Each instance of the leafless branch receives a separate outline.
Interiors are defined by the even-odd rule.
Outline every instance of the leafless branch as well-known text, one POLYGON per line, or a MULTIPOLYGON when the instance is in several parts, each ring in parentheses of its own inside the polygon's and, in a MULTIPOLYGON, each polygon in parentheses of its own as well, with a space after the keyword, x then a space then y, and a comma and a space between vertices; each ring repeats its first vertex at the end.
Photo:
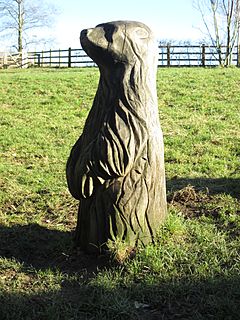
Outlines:
POLYGON ((219 63, 228 66, 231 62, 233 49, 239 32, 240 16, 239 0, 195 0, 196 6, 195 4, 196 9, 200 12, 202 19, 204 25, 211 43, 215 45, 217 50, 218 55, 219 63), (206 16, 207 9, 211 14, 211 20, 209 21, 206 16), (226 52, 222 53, 222 45, 226 46, 226 52), (213 30, 212 31, 211 22, 213 26, 213 30))
POLYGON ((53 6, 47 3, 40 0, 33 1, 27 0, 0 0, 0 32, 3 33, 9 30, 13 32, 18 39, 16 47, 21 51, 24 43, 27 45, 32 41, 26 41, 30 34, 32 30, 37 29, 45 28, 51 26, 53 19, 52 19, 57 13, 57 9, 53 6))

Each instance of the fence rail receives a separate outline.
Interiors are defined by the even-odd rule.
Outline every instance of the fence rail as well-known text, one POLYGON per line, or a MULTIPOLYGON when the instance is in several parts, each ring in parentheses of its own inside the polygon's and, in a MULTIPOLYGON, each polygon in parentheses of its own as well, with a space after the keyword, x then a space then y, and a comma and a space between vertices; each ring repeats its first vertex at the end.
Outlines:
POLYGON ((27 53, 14 53, 4 52, 0 52, 0 68, 27 68, 28 66, 28 58, 29 54, 27 53))
POLYGON ((44 66, 51 67, 71 67, 92 66, 96 66, 96 65, 86 54, 83 49, 79 48, 80 49, 76 49, 68 48, 69 49, 61 50, 62 49, 56 50, 52 50, 37 52, 32 52, 29 54, 33 57, 30 60, 33 65, 41 67, 46 67, 44 66))
MULTIPOLYGON (((47 67, 76 67, 97 66, 86 54, 81 48, 75 49, 69 48, 64 50, 59 49, 57 50, 53 50, 30 52, 24 54, 14 54, 0 53, 0 68, 14 67, 26 67, 30 66, 47 67)), ((215 46, 201 45, 193 45, 189 46, 179 45, 158 45, 158 67, 189 66, 189 67, 196 66, 216 66, 220 64, 219 58, 219 54, 215 46)), ((240 48, 234 46, 231 56, 231 64, 234 65, 240 66, 240 48)), ((224 56, 226 52, 226 48, 222 46, 221 51, 222 56, 224 56)))
MULTIPOLYGON (((168 66, 166 67, 177 66, 203 66, 201 67, 210 66, 218 66, 220 63, 220 57, 224 62, 224 57, 226 53, 227 48, 223 46, 221 49, 221 56, 220 54, 215 46, 210 46, 202 44, 202 45, 181 46, 181 45, 175 46, 165 45, 167 46, 159 45, 158 48, 158 66, 161 67, 168 66)), ((230 58, 231 64, 234 65, 240 66, 240 50, 237 46, 233 48, 230 58)))

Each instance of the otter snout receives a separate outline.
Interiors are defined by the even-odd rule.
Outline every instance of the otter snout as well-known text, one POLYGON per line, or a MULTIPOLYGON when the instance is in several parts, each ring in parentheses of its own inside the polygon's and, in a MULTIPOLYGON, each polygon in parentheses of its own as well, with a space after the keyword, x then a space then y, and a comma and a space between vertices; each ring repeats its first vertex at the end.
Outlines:
POLYGON ((88 37, 89 33, 94 29, 90 28, 88 29, 83 29, 80 33, 80 41, 81 41, 88 37))

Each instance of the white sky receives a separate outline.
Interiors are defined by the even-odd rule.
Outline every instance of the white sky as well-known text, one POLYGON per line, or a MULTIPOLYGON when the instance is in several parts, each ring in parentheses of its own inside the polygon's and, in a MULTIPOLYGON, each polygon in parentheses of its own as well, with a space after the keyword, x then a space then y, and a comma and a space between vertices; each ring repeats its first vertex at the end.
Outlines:
POLYGON ((193 0, 122 0, 118 1, 110 0, 92 0, 88 1, 70 0, 51 0, 59 7, 62 12, 57 19, 55 37, 61 47, 79 47, 79 36, 80 30, 91 27, 103 22, 118 20, 133 20, 140 21, 147 24, 155 33, 156 39, 194 40, 193 41, 201 40, 203 36, 199 28, 201 21, 200 13, 193 7, 193 0))
MULTIPOLYGON (((199 12, 193 6, 193 0, 121 0, 117 1, 111 0, 57 0, 47 0, 56 6, 59 10, 60 14, 56 16, 52 29, 42 32, 42 36, 47 38, 49 35, 54 39, 54 43, 43 45, 39 49, 46 49, 50 47, 64 49, 69 47, 76 48, 80 48, 79 35, 81 30, 89 27, 93 27, 99 23, 117 20, 133 20, 140 21, 148 25, 154 31, 155 35, 158 40, 190 40, 194 42, 202 41, 203 35, 199 28, 203 28, 202 21, 199 12)), ((0 41, 0 52, 2 45, 0 41)))

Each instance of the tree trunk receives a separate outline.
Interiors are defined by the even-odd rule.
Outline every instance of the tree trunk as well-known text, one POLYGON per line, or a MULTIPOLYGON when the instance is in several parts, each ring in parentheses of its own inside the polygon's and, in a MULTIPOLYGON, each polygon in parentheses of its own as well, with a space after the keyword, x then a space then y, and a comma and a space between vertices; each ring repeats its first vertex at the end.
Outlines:
POLYGON ((23 34, 24 16, 24 7, 23 0, 18 2, 18 52, 21 54, 23 50, 23 34))
POLYGON ((222 48, 220 40, 219 31, 219 29, 217 17, 217 6, 218 6, 217 2, 211 1, 211 5, 213 17, 214 26, 215 36, 216 45, 218 56, 219 65, 223 65, 222 56, 222 48))
POLYGON ((227 32, 226 49, 225 66, 229 66, 231 63, 231 54, 232 50, 231 35, 231 27, 233 16, 234 0, 228 0, 228 7, 226 11, 227 28, 227 32))

